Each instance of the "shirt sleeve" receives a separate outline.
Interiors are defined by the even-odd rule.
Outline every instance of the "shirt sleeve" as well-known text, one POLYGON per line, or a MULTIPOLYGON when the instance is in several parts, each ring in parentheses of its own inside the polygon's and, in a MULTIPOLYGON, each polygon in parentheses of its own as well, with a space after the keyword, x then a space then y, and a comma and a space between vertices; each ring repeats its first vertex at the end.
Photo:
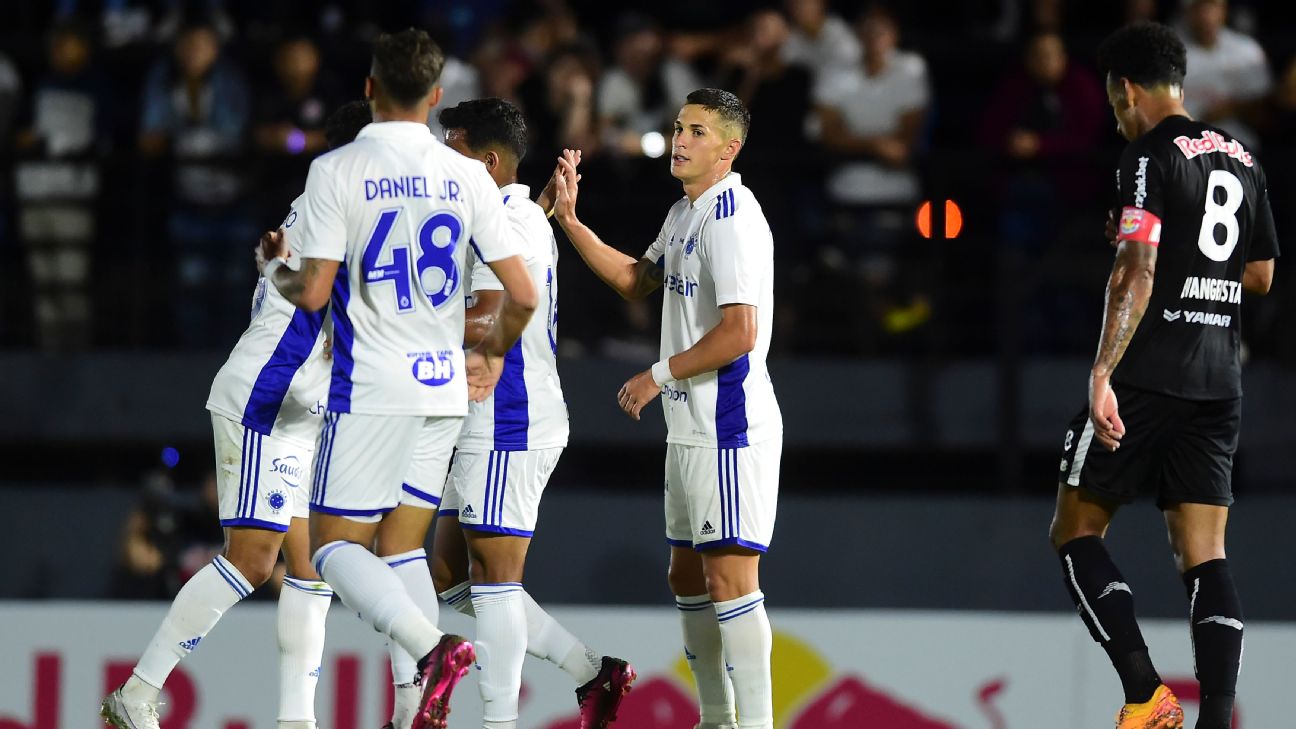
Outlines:
POLYGON ((671 226, 671 219, 673 215, 673 209, 672 209, 653 243, 649 247, 645 252, 642 257, 658 266, 659 268, 664 266, 664 258, 668 244, 668 231, 671 226))
POLYGON ((303 196, 298 196, 291 205, 288 213, 280 225, 284 233, 285 242, 292 255, 288 259, 287 265, 293 270, 300 270, 303 247, 303 241, 301 235, 304 226, 298 223, 300 218, 298 211, 302 204, 303 196))
POLYGON ((759 215, 744 215, 739 212, 717 221, 710 221, 705 231, 700 254, 712 277, 717 305, 744 304, 755 306, 759 304, 765 278, 772 266, 773 247, 771 232, 759 215))
POLYGON ((1155 246, 1159 246, 1162 228, 1163 200, 1164 186, 1162 164, 1143 144, 1131 143, 1122 155, 1119 171, 1119 204, 1121 208, 1117 230, 1117 241, 1131 240, 1155 246))
POLYGON ((1260 196, 1256 209, 1255 227, 1247 254, 1247 262, 1268 260, 1278 258, 1280 253, 1275 224, 1269 199, 1267 189, 1262 187, 1260 196))
POLYGON ((472 236, 469 241, 480 262, 490 263, 523 253, 516 231, 512 225, 502 197, 483 166, 476 166, 470 172, 470 184, 474 199, 472 236))
POLYGON ((293 227, 300 227, 301 257, 340 261, 345 261, 347 233, 345 211, 341 195, 331 170, 320 163, 318 159, 311 163, 304 194, 298 199, 298 205, 294 211, 297 217, 293 227))

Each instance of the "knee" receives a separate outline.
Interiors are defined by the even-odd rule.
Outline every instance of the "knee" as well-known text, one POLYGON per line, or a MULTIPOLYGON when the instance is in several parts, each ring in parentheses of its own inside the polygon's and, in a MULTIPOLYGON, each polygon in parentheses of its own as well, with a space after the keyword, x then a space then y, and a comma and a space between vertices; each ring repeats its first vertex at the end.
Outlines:
POLYGON ((1081 523, 1067 522, 1054 518, 1049 529, 1049 541, 1054 551, 1060 551, 1064 545, 1076 539, 1093 536, 1101 538, 1105 536, 1105 525, 1093 525, 1081 523))
POLYGON ((672 594, 679 596, 694 596, 708 593, 707 581, 693 570, 689 569, 684 569, 672 563, 668 570, 667 578, 672 594))
POLYGON ((429 562, 434 586, 438 593, 443 593, 461 583, 466 579, 466 575, 460 575, 443 559, 438 554, 429 562))
POLYGON ((226 559, 233 564, 254 589, 266 583, 273 575, 277 560, 277 552, 263 549, 238 549, 232 548, 227 551, 226 559))

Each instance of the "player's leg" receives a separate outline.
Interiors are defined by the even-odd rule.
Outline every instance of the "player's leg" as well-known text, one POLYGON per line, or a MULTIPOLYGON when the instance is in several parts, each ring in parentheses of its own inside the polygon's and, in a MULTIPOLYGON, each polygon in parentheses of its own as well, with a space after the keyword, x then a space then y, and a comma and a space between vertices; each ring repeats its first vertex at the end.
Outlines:
MULTIPOLYGON (((692 548, 694 543, 689 494, 686 485, 687 471, 693 460, 693 451, 708 451, 670 444, 667 448, 665 510, 667 540, 671 547, 668 582, 675 599, 683 636, 685 657, 693 675, 698 696, 702 729, 720 729, 735 726, 735 710, 733 690, 728 677, 720 628, 707 586, 701 555, 692 548)), ((703 515, 698 521, 704 523, 709 520, 703 515)))
POLYGON ((457 636, 444 636, 410 597, 396 573, 369 549, 376 536, 379 518, 396 507, 404 474, 421 438, 434 437, 445 444, 445 461, 461 425, 461 419, 382 416, 327 413, 318 448, 313 487, 311 528, 315 567, 348 607, 411 654, 421 656, 419 667, 424 684, 423 707, 413 723, 418 728, 428 721, 442 723, 448 710, 448 698, 471 662, 472 646, 457 636))
POLYGON ((1193 413, 1168 453, 1164 464, 1161 500, 1174 554, 1189 598, 1190 626, 1194 649, 1195 667, 1202 694, 1196 729, 1228 729, 1231 725, 1237 680, 1243 651, 1244 621, 1241 603, 1226 557, 1225 545, 1228 505, 1232 503, 1231 477, 1240 423, 1240 404, 1237 400, 1195 404, 1193 413))
POLYGON ((480 687, 484 708, 484 726, 488 729, 512 729, 516 725, 522 666, 527 646, 527 629, 522 583, 526 554, 530 541, 529 537, 466 530, 472 577, 471 598, 478 625, 476 643, 480 673, 480 687))
MULTIPOLYGON (((431 623, 438 624, 439 614, 436 592, 431 579, 424 543, 426 534, 437 513, 433 502, 405 493, 399 506, 385 517, 379 528, 375 546, 376 551, 398 576, 406 591, 431 623)), ((392 640, 388 644, 395 699, 393 705, 392 725, 398 727, 408 726, 417 711, 422 688, 418 683, 417 656, 413 656, 392 640)))
POLYGON ((323 654, 326 618, 333 596, 331 588, 319 578, 312 565, 309 540, 308 501, 304 494, 295 494, 302 507, 295 512, 283 544, 283 552, 287 570, 277 607, 277 628, 280 668, 279 729, 312 729, 316 726, 314 702, 323 654))
POLYGON ((150 729, 157 726, 156 707, 162 686, 177 663, 194 649, 227 611, 270 577, 291 515, 275 497, 273 486, 261 484, 261 458, 268 447, 273 455, 275 442, 221 416, 212 416, 216 450, 219 515, 227 537, 224 550, 212 562, 197 572, 181 589, 126 683, 105 699, 100 713, 111 725, 133 729, 150 729))

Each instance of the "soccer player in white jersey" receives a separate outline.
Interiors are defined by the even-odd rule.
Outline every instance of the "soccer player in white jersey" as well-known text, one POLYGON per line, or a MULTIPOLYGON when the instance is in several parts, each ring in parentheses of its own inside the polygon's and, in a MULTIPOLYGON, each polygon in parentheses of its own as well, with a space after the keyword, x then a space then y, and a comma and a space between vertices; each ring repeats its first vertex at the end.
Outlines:
POLYGON ((537 307, 538 299, 496 187, 479 162, 462 157, 434 138, 425 120, 442 95, 437 82, 445 58, 426 33, 412 29, 377 39, 365 93, 372 103, 374 122, 361 131, 355 142, 313 161, 296 223, 303 241, 300 271, 288 268, 280 250, 264 244, 258 252, 265 276, 297 307, 315 311, 330 303, 333 350, 331 386, 312 479, 311 530, 314 565, 348 607, 419 660, 416 671, 424 693, 411 727, 445 727, 451 692, 475 659, 472 645, 459 636, 443 635, 411 596, 391 567, 371 552, 380 521, 399 504, 404 484, 438 499, 469 400, 487 397, 501 373, 504 358, 537 307), (462 282, 469 245, 496 272, 506 293, 494 326, 472 351, 463 351, 464 293, 462 282))
MULTIPOLYGON (((175 665, 194 649, 225 612, 271 576, 281 546, 288 569, 278 603, 278 641, 280 653, 279 729, 315 729, 314 698, 324 641, 325 619, 333 593, 311 566, 307 521, 309 502, 307 481, 328 387, 321 314, 299 311, 262 278, 257 282, 250 323, 214 380, 208 402, 215 437, 220 521, 227 535, 224 553, 192 577, 178 593, 168 613, 126 683, 104 699, 100 715, 118 729, 154 729, 158 726, 157 705, 161 688, 175 665)), ((325 124, 330 149, 349 143, 371 118, 367 103, 354 102, 337 110, 325 124)), ((301 243, 291 210, 283 228, 290 249, 300 254, 301 243)))
MULTIPOLYGON (((556 241, 542 207, 529 199, 529 187, 517 183, 517 168, 526 151, 526 125, 519 108, 506 100, 491 98, 463 102, 438 114, 449 147, 482 162, 501 190, 511 223, 522 242, 531 276, 541 294, 544 315, 537 313, 506 358, 501 380, 489 400, 471 404, 452 466, 438 522, 434 560, 438 591, 450 606, 479 620, 477 644, 487 729, 512 729, 517 718, 522 662, 526 652, 556 664, 574 678, 583 729, 608 727, 636 675, 624 660, 595 654, 533 601, 521 584, 527 551, 536 526, 542 493, 568 439, 568 418, 556 362, 558 287, 556 241), (469 583, 469 555, 473 564, 469 583)), ((467 312, 466 345, 474 345, 492 325, 502 299, 501 284, 491 270, 474 259, 470 277, 471 303, 467 312)))
POLYGON ((642 298, 664 284, 660 361, 629 380, 617 395, 621 408, 636 420, 645 404, 660 395, 668 424, 666 470, 666 535, 671 548, 669 579, 681 615, 686 654, 699 691, 702 729, 773 729, 770 669, 771 632, 758 579, 759 557, 769 546, 775 519, 783 424, 765 361, 769 349, 773 299, 773 240, 758 201, 731 168, 750 126, 750 115, 736 95, 719 89, 700 89, 688 95, 675 123, 670 170, 683 184, 685 196, 672 207, 654 243, 636 260, 603 243, 576 215, 577 178, 571 152, 565 153, 557 186, 556 218, 585 262, 605 282, 625 298, 642 298))

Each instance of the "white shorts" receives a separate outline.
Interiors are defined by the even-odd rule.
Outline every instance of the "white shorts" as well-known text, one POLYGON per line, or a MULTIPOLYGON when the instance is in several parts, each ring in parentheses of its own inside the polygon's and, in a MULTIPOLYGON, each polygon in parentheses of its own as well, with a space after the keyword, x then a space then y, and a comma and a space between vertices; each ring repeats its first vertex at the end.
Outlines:
POLYGON ((313 450, 276 437, 263 435, 221 415, 211 414, 215 446, 217 483, 220 524, 225 527, 252 527, 283 532, 287 530, 291 519, 309 517, 308 475, 310 471, 313 450))
POLYGON ((326 412, 317 448, 318 457, 313 471, 310 507, 312 511, 341 516, 364 522, 374 522, 401 503, 406 483, 428 499, 439 502, 451 455, 463 422, 461 417, 392 416, 326 412))
POLYGON ((690 547, 700 551, 723 546, 740 545, 763 553, 769 548, 775 523, 782 442, 779 438, 739 448, 713 448, 668 444, 665 473, 665 509, 667 541, 673 546, 690 547))
POLYGON ((521 451, 457 452, 452 464, 440 515, 457 517, 462 528, 469 530, 532 538, 536 527, 542 494, 564 448, 521 451))

